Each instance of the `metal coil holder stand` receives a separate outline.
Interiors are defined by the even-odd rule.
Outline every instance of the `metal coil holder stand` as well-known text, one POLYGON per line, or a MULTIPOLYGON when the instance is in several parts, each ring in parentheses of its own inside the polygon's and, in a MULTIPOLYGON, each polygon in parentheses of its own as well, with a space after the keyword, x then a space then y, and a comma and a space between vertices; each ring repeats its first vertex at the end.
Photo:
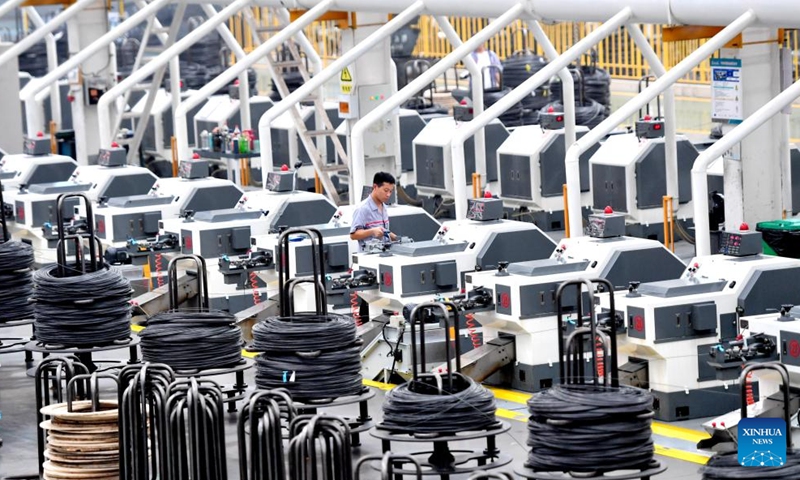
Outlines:
POLYGON ((358 461, 355 468, 355 480, 361 480, 361 471, 363 466, 368 462, 380 461, 380 469, 381 475, 380 480, 391 480, 395 475, 395 464, 405 463, 414 468, 413 478, 417 480, 422 480, 422 468, 417 460, 410 455, 396 454, 392 452, 387 452, 382 455, 372 455, 361 457, 358 461))
MULTIPOLYGON (((513 459, 510 455, 501 453, 496 442, 496 435, 507 432, 511 426, 502 420, 495 423, 482 429, 462 432, 417 433, 403 429, 396 429, 378 424, 371 435, 381 440, 383 453, 391 452, 391 442, 412 443, 433 443, 433 450, 419 451, 407 454, 418 461, 410 464, 414 469, 405 468, 409 462, 402 458, 398 458, 393 462, 395 480, 402 480, 403 476, 416 474, 416 464, 422 467, 422 475, 429 476, 438 475, 441 480, 449 480, 452 475, 459 475, 498 468, 510 463, 513 459), (475 450, 451 449, 450 442, 472 440, 486 438, 486 448, 482 452, 475 450)), ((445 322, 445 332, 454 331, 454 338, 459 339, 459 315, 457 306, 451 302, 429 302, 416 305, 410 314, 411 336, 412 370, 413 375, 410 385, 421 383, 436 386, 437 378, 432 374, 423 372, 426 367, 424 310, 439 309, 445 322), (419 363, 417 359, 417 343, 416 326, 418 322, 420 326, 419 345, 419 363), (422 365, 421 372, 418 365, 422 365)), ((451 355, 450 338, 445 343, 445 351, 448 367, 454 357, 456 374, 461 375, 461 352, 458 340, 454 342, 454 355, 451 355)), ((443 375, 443 381, 452 389, 454 376, 451 366, 443 375)))
MULTIPOLYGON (((559 285, 556 291, 559 364, 559 380, 562 385, 584 385, 605 386, 615 388, 619 387, 617 372, 618 366, 616 334, 613 320, 609 333, 598 329, 594 294, 596 286, 601 285, 609 294, 609 307, 612 317, 615 313, 614 288, 609 280, 598 278, 566 281, 559 285), (574 330, 570 332, 564 318, 564 292, 570 287, 576 287, 577 318, 574 330), (584 348, 587 343, 591 349, 591 375, 586 375, 586 352, 584 348), (588 319, 584 315, 584 292, 588 297, 588 319), (602 360, 604 373, 603 378, 598 378, 597 367, 602 360), (603 360, 598 358, 597 350, 598 342, 603 351, 603 360)), ((647 480, 667 469, 654 459, 638 470, 633 469, 612 471, 599 468, 593 472, 536 471, 526 467, 517 469, 515 473, 526 478, 536 480, 569 480, 574 479, 589 480, 593 479, 612 480, 647 480)))
POLYGON ((167 389, 174 380, 174 373, 168 365, 146 363, 139 365, 125 367, 119 372, 120 393, 118 402, 120 415, 120 480, 154 480, 158 478, 166 478, 169 460, 167 456, 168 439, 167 434, 168 426, 166 409, 167 389))
POLYGON ((227 479, 224 412, 223 395, 218 385, 210 380, 200 380, 192 378, 177 380, 168 387, 166 408, 167 416, 167 471, 162 480, 182 480, 186 479, 221 480, 227 479))
POLYGON ((239 460, 240 480, 269 480, 286 478, 285 460, 283 443, 284 431, 288 432, 290 424, 297 416, 290 394, 282 388, 255 392, 242 406, 237 425, 237 434, 239 450, 239 460))
MULTIPOLYGON (((193 262, 197 270, 197 284, 198 312, 210 312, 210 305, 206 263, 203 257, 196 255, 178 255, 171 260, 168 266, 168 289, 170 305, 170 311, 179 311, 179 296, 178 263, 185 260, 193 262)), ((225 396, 224 402, 228 404, 228 413, 236 412, 236 402, 244 398, 244 393, 248 387, 244 378, 244 372, 253 367, 254 363, 251 359, 242 358, 238 364, 229 367, 200 370, 175 370, 175 377, 180 378, 194 377, 203 378, 229 374, 235 374, 235 380, 233 385, 220 386, 222 392, 225 396)))
POLYGON ((353 465, 351 455, 352 446, 350 442, 351 434, 347 421, 340 417, 324 415, 300 415, 293 420, 290 426, 289 461, 289 480, 353 480, 353 465))
MULTIPOLYGON (((65 201, 70 198, 76 198, 83 203, 86 211, 87 232, 81 234, 65 235, 64 229, 58 229, 57 256, 58 267, 57 271, 59 277, 66 277, 69 270, 83 274, 94 272, 103 267, 103 254, 101 241, 94 234, 94 218, 91 202, 85 194, 78 193, 60 194, 57 200, 57 221, 59 226, 64 224, 63 212, 65 201), (75 248, 75 264, 71 267, 68 263, 67 247, 71 241, 75 248), (85 253, 85 246, 89 251, 89 256, 87 260, 85 253), (88 246, 83 242, 88 239, 88 246)), ((50 345, 33 340, 25 346, 26 351, 42 353, 44 358, 51 354, 60 354, 75 355, 92 373, 98 369, 97 363, 106 363, 119 364, 119 361, 107 361, 93 362, 93 353, 116 350, 124 348, 129 348, 129 364, 134 364, 139 362, 137 347, 140 341, 138 336, 131 334, 128 338, 103 345, 77 347, 65 345, 50 345)), ((86 303, 86 300, 75 300, 76 304, 86 303)))
MULTIPOLYGON (((283 231, 279 238, 276 268, 279 274, 279 311, 282 318, 299 318, 301 322, 304 312, 295 312, 294 292, 296 287, 301 284, 311 284, 314 290, 315 312, 308 312, 315 316, 324 316, 328 314, 327 303, 327 293, 325 287, 325 271, 324 242, 322 234, 319 230, 311 228, 294 228, 283 231), (290 235, 304 235, 309 238, 311 244, 312 270, 312 277, 306 277, 290 278, 290 235)), ((361 446, 360 434, 372 428, 374 424, 369 414, 368 401, 375 396, 375 392, 365 386, 359 395, 345 397, 311 401, 303 401, 293 400, 299 415, 316 415, 320 407, 333 407, 356 404, 360 405, 358 417, 342 417, 347 423, 352 436, 351 441, 352 446, 361 446)))

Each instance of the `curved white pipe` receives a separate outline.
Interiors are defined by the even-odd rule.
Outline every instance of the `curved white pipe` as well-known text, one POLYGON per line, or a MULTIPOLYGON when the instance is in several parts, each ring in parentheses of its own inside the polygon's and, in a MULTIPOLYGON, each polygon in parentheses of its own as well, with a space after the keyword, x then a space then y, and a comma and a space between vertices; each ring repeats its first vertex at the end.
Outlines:
POLYGON ((4 65, 9 60, 16 58, 41 40, 48 34, 78 14, 84 9, 92 5, 97 3, 97 0, 79 0, 71 5, 51 20, 45 23, 43 27, 37 29, 29 35, 25 37, 0 55, 0 65, 4 65))
MULTIPOLYGON (((451 141, 451 152, 452 168, 454 179, 454 199, 456 214, 456 220, 466 219, 467 209, 466 181, 459 181, 465 178, 464 143, 481 125, 485 125, 504 112, 569 65, 573 61, 594 45, 615 31, 631 18, 631 8, 625 8, 549 63, 539 71, 502 98, 480 116, 475 118, 456 133, 451 141)), ((579 185, 576 192, 580 195, 579 185)), ((581 214, 579 207, 577 214, 581 214)))
POLYGON ((251 0, 236 0, 210 19, 205 22, 168 48, 152 60, 134 72, 124 80, 102 95, 97 106, 99 127, 100 147, 109 147, 112 141, 111 116, 110 108, 116 98, 152 74, 159 68, 169 62, 171 58, 180 54, 213 30, 220 24, 251 3, 251 0))
MULTIPOLYGON (((756 16, 752 11, 748 11, 698 48, 639 94, 627 102, 620 108, 585 135, 567 150, 565 162, 567 167, 568 203, 570 207, 569 220, 571 225, 582 225, 581 211, 572 207, 580 204, 579 157, 590 147, 604 138, 607 134, 682 77, 689 71, 732 39, 747 27, 756 22, 756 16)), ((582 229, 577 229, 573 236, 583 236, 582 229)))
MULTIPOLYGON (((138 11, 116 27, 73 55, 66 61, 40 79, 32 79, 20 92, 20 99, 26 103, 26 115, 32 115, 36 108, 34 104, 36 94, 43 89, 54 83, 77 67, 84 61, 111 43, 117 38, 134 28, 166 5, 170 4, 172 0, 155 0, 144 8, 138 11)), ((27 117, 28 133, 32 134, 44 128, 40 121, 35 118, 27 117)))
MULTIPOLYGON (((678 165, 676 133, 677 135, 675 98, 673 89, 671 86, 664 91, 664 118, 666 185, 666 194, 674 199, 679 199, 678 165)), ((667 71, 660 59, 642 32, 638 25, 631 23, 625 27, 628 33, 638 47, 654 74, 658 77, 666 75, 667 71)), ((679 201, 673 204, 678 205, 679 201)))
MULTIPOLYGON (((800 28, 800 2, 793 0, 602 0, 534 0, 528 2, 534 15, 541 20, 554 21, 580 21, 603 22, 628 6, 632 11, 632 19, 640 23, 726 26, 751 9, 758 19, 758 25, 773 27, 800 28)), ((516 4, 515 0, 498 0, 466 2, 462 0, 426 0, 426 13, 433 15, 453 15, 473 17, 498 17, 516 4)), ((348 11, 365 11, 395 13, 406 9, 415 0, 340 0, 338 8, 348 11)), ((259 5, 292 8, 310 8, 323 0, 257 0, 259 5)))
MULTIPOLYGON (((61 98, 59 86, 57 82, 52 82, 48 94, 51 99, 51 116, 56 125, 61 126, 62 122, 61 102, 61 98)), ((48 71, 52 71, 58 66, 57 47, 57 41, 55 35, 50 33, 45 36, 47 59, 48 67, 48 71)), ((46 24, 34 7, 27 7, 26 11, 36 27, 41 28, 46 24)), ((36 108, 41 108, 39 103, 36 108)), ((41 110, 36 113, 40 114, 41 110)))
MULTIPOLYGON (((372 33, 303 85, 270 109, 262 116, 259 122, 259 138, 264 139, 261 144, 261 164, 262 172, 267 172, 272 160, 271 136, 271 129, 270 125, 273 120, 291 108, 336 75, 344 68, 352 63, 360 56, 401 28, 424 10, 425 6, 421 0, 417 0, 408 8, 372 33)), ((393 95, 367 116, 389 104, 393 103, 397 95, 393 95)), ((410 85, 424 83, 416 82, 435 69, 443 61, 440 61, 410 85)), ((382 116, 387 114, 400 105, 397 104, 387 110, 382 116)), ((351 170, 355 170, 352 152, 351 154, 351 170)), ((422 86, 417 86, 415 92, 420 90, 422 86)), ((363 181, 359 184, 354 182, 353 185, 363 185, 363 181)))
POLYGON ((10 13, 17 7, 27 0, 6 0, 0 7, 0 18, 1 18, 10 13))
POLYGON ((694 209, 694 218, 696 237, 696 256, 710 255, 710 236, 708 212, 708 197, 707 168, 712 161, 725 153, 773 117, 781 112, 784 107, 793 103, 800 95, 800 81, 793 84, 751 115, 698 156, 693 165, 691 172, 694 209))
MULTIPOLYGON (((178 159, 187 159, 191 157, 191 152, 189 145, 187 121, 186 117, 189 111, 212 94, 226 85, 242 71, 250 67, 279 46, 285 41, 312 23, 331 8, 334 4, 334 0, 328 0, 306 12, 300 17, 252 51, 241 60, 223 72, 183 102, 176 111, 174 125, 176 140, 178 147, 178 159)), ((265 144, 270 144, 268 136, 266 141, 261 142, 263 150, 265 144)))
MULTIPOLYGON (((357 185, 366 185, 365 168, 364 134, 370 126, 399 106, 479 46, 527 11, 522 4, 517 4, 511 8, 446 56, 434 64, 426 71, 357 122, 351 132, 351 164, 352 184, 357 185)), ((461 168, 463 177, 464 166, 462 162, 461 168)), ((466 191, 466 183, 463 187, 466 191)))
MULTIPOLYGON (((483 75, 480 68, 469 53, 462 60, 471 76, 471 88, 473 115, 478 117, 484 110, 483 87, 483 75)), ((480 174, 482 179, 484 179, 484 185, 488 183, 487 176, 488 169, 485 146, 485 130, 482 126, 475 135, 475 160, 476 172, 480 174)), ((436 16, 435 20, 454 48, 461 46, 463 42, 456 31, 445 16, 436 16)))

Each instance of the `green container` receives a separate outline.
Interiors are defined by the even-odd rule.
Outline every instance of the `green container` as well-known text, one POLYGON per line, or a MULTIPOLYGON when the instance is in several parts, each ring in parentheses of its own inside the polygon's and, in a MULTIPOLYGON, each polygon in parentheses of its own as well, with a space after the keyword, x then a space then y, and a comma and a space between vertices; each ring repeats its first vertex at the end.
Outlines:
POLYGON ((762 233, 764 246, 763 250, 764 254, 780 256, 792 258, 800 258, 800 218, 785 219, 761 222, 757 223, 756 230, 762 233))

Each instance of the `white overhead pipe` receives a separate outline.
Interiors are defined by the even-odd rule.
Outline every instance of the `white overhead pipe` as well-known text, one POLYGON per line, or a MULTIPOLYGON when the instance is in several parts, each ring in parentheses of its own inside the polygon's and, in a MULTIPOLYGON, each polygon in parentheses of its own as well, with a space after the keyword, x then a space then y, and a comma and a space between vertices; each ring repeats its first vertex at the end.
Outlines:
MULTIPOLYGON (((466 218, 467 210, 467 197, 465 177, 465 164, 464 143, 480 126, 488 124, 492 119, 496 118, 569 65, 574 60, 580 57, 583 53, 631 19, 631 8, 625 8, 560 55, 552 60, 543 68, 506 95, 488 109, 480 116, 465 124, 463 128, 457 131, 451 141, 451 157, 454 180, 454 199, 456 215, 456 220, 462 220, 466 218)), ((580 207, 577 212, 580 216, 580 207)), ((580 195, 580 187, 577 194, 580 195)), ((562 91, 567 92, 566 88, 562 91)))
MULTIPOLYGON (((674 92, 671 85, 664 92, 664 117, 666 185, 666 194, 674 199, 679 199, 678 165, 676 135, 677 131, 676 122, 676 110, 674 92)), ((654 74, 658 77, 666 75, 667 71, 660 59, 642 32, 638 25, 630 23, 626 26, 628 33, 641 52, 654 74)), ((678 200, 673 205, 678 205, 678 200)))
POLYGON ((17 7, 27 0, 6 0, 0 7, 0 18, 1 18, 10 13, 17 7))
POLYGON ((97 106, 98 114, 100 142, 101 147, 109 147, 112 141, 111 114, 110 110, 115 99, 144 79, 153 74, 156 70, 187 49, 193 44, 215 29, 218 25, 226 20, 251 3, 251 0, 236 0, 211 18, 189 33, 183 38, 165 50, 152 60, 134 72, 124 80, 101 96, 97 106))
MULTIPOLYGON (((249 76, 246 68, 239 73, 239 78, 240 118, 242 130, 249 130, 252 125, 250 113, 250 105, 249 76)), ((225 43, 231 50, 239 61, 245 58, 247 54, 224 22, 217 26, 217 31, 225 43)), ((206 15, 210 18, 217 14, 216 8, 209 4, 203 4, 202 8, 206 15)), ((251 10, 247 9, 248 13, 251 10)))
MULTIPOLYGON (((48 94, 51 99, 51 119, 57 123, 60 127, 62 123, 61 98, 59 86, 57 82, 52 82, 48 94)), ((47 59, 48 67, 48 71, 52 71, 58 66, 57 45, 57 40, 55 35, 48 33, 45 38, 47 59)), ((41 28, 46 24, 34 7, 27 7, 26 10, 28 15, 36 27, 41 28)), ((41 113, 37 110, 37 114, 41 113)))
POLYGON ((696 256, 710 255, 710 236, 708 212, 708 199, 707 168, 712 161, 725 153, 776 115, 781 113, 782 109, 791 104, 800 96, 800 81, 793 84, 752 114, 699 155, 695 161, 691 171, 694 212, 696 256))
POLYGON ((4 65, 9 60, 16 58, 41 40, 49 33, 78 14, 84 9, 92 5, 97 3, 97 0, 79 0, 71 5, 51 20, 45 23, 43 27, 37 29, 29 35, 25 37, 0 55, 0 65, 4 65))
MULTIPOLYGON (((567 150, 565 162, 569 211, 569 221, 571 225, 582 225, 582 218, 580 208, 580 198, 579 161, 580 155, 593 145, 601 140, 616 127, 661 93, 712 54, 727 43, 747 27, 752 25, 757 19, 752 10, 745 13, 706 42, 635 97, 630 100, 597 126, 591 130, 567 150)), ((572 236, 583 236, 583 229, 576 229, 572 236)), ((692 197, 696 200, 694 192, 692 197)))
POLYGON ((131 30, 169 3, 173 0, 156 0, 138 11, 116 27, 73 55, 66 61, 40 79, 32 79, 20 92, 20 99, 26 103, 26 119, 29 134, 33 134, 42 128, 41 120, 34 117, 36 113, 35 97, 37 93, 54 83, 74 69, 80 66, 82 62, 110 44, 117 38, 131 30))
MULTIPOLYGON (((339 74, 340 71, 396 31, 400 29, 425 9, 424 1, 418 0, 406 9, 357 44, 291 94, 275 105, 262 116, 259 122, 259 138, 263 139, 261 145, 261 164, 262 172, 267 172, 272 161, 271 134, 271 122, 285 112, 292 108, 328 80, 339 74)), ((400 104, 394 104, 398 95, 393 95, 367 116, 380 110, 386 110, 381 116, 385 115, 400 104), (394 105, 388 109, 383 108, 390 104, 394 105)), ((424 79, 430 72, 434 71, 442 61, 440 60, 429 70, 409 85, 420 84, 419 80, 424 79)), ((351 154, 351 169, 357 168, 351 154)), ((333 186, 325 185, 327 192, 333 186)), ((326 176, 320 175, 325 184, 326 176)), ((415 91, 419 91, 423 87, 417 87, 415 91)), ((429 78, 428 83, 433 80, 429 78)))
MULTIPOLYGON (((469 53, 462 59, 471 76, 471 88, 473 115, 478 116, 484 111, 483 84, 483 72, 469 53)), ((483 179, 487 179, 487 161, 485 149, 485 129, 481 128, 475 135, 475 158, 476 172, 480 174, 483 179)), ((438 15, 435 19, 439 27, 446 36, 453 47, 458 48, 463 43, 457 32, 452 26, 447 17, 438 15)))
MULTIPOLYGON (((328 0, 306 12, 300 17, 256 48, 242 59, 223 72, 183 102, 176 111, 174 125, 179 159, 188 159, 191 155, 188 138, 187 113, 201 102, 226 85, 242 71, 244 71, 291 37, 301 31, 329 10, 334 4, 334 0, 328 0)), ((265 144, 270 144, 269 137, 261 142, 263 150, 265 144)))
MULTIPOLYGON (((522 4, 518 3, 512 7, 446 56, 438 61, 422 74, 358 121, 353 128, 351 134, 351 172, 353 185, 366 185, 364 142, 363 138, 367 128, 388 114, 439 76, 473 51, 480 45, 525 13, 526 9, 522 4)), ((351 203, 355 203, 356 199, 351 199, 351 203)))

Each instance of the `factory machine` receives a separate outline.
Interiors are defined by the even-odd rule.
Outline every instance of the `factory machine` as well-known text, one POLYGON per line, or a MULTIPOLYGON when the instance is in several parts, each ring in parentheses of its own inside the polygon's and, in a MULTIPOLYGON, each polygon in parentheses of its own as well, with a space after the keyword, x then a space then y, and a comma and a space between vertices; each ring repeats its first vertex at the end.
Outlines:
MULTIPOLYGON (((722 231, 719 236, 719 254, 693 258, 678 279, 630 285, 628 295, 616 295, 616 314, 623 319, 627 334, 618 337, 620 383, 649 389, 655 397, 655 412, 658 419, 669 421, 718 415, 738 407, 739 397, 730 390, 730 381, 719 380, 714 367, 710 365, 710 350, 722 341, 734 340, 739 333, 737 320, 744 315, 763 314, 783 304, 800 302, 800 293, 796 287, 800 279, 800 260, 762 255, 761 233, 744 229, 737 231, 722 231)), ((605 309, 609 308, 607 295, 600 295, 600 305, 605 309)))
MULTIPOLYGON (((180 251, 185 254, 198 254, 207 260, 210 295, 213 308, 234 312, 243 310, 267 298, 267 283, 257 277, 255 272, 264 268, 274 268, 274 251, 262 252, 254 250, 250 237, 275 233, 290 228, 327 222, 336 211, 335 205, 324 195, 294 190, 296 172, 287 171, 269 172, 267 179, 267 189, 247 192, 235 207, 197 212, 177 218, 160 220, 159 237, 180 238, 180 251)), ((343 262, 345 270, 349 267, 349 256, 345 250, 343 258, 336 260, 333 250, 328 252, 328 263, 343 262)))
POLYGON ((59 182, 68 180, 78 166, 75 160, 67 156, 51 154, 51 139, 40 132, 33 138, 28 138, 24 141, 22 154, 7 154, 0 158, 0 180, 5 191, 12 191, 21 186, 30 186, 35 184, 59 182))
MULTIPOLYGON (((665 145, 663 120, 646 117, 636 122, 635 132, 610 136, 590 159, 592 205, 595 210, 601 210, 606 206, 611 206, 614 211, 627 214, 627 233, 632 236, 663 240, 663 198, 667 193, 665 145)), ((699 154, 693 144, 684 135, 676 135, 677 147, 679 197, 674 203, 677 220, 682 221, 692 217, 690 172, 694 162, 699 154)))
MULTIPOLYGON (((646 282, 677 278, 686 266, 674 254, 657 241, 625 236, 625 215, 611 212, 589 215, 588 236, 563 239, 548 259, 506 264, 496 271, 477 272, 466 275, 466 292, 485 290, 490 294, 490 309, 474 313, 474 319, 482 326, 484 347, 481 356, 471 361, 483 364, 480 368, 482 378, 502 368, 513 359, 510 365, 503 370, 503 380, 515 389, 537 392, 558 383, 558 349, 555 343, 540 340, 556 336, 557 322, 556 290, 562 282, 583 279, 606 279, 618 290, 626 289, 631 281, 646 282), (510 351, 505 362, 499 362, 493 354, 500 346, 510 351)), ((577 316, 576 294, 567 291, 564 295, 563 311, 568 319, 574 320, 577 316)), ((587 315, 588 304, 583 304, 583 314, 587 315)))
MULTIPOLYGON (((305 225, 320 231, 323 236, 323 250, 325 254, 329 310, 360 315, 361 309, 361 302, 355 295, 364 290, 377 288, 376 277, 363 271, 351 271, 351 257, 358 252, 358 243, 349 238, 353 215, 358 205, 340 206, 327 221, 319 224, 307 223, 286 225, 291 227, 305 225)), ((410 241, 423 241, 432 238, 440 228, 440 224, 422 208, 396 204, 393 197, 385 207, 390 220, 390 229, 410 241)), ((253 254, 247 256, 229 259, 228 270, 235 272, 251 268, 257 268, 257 273, 263 282, 270 283, 278 279, 273 260, 278 246, 279 232, 273 232, 252 237, 253 254)), ((310 242, 306 236, 298 235, 290 240, 290 277, 311 275, 310 250, 310 242)), ((297 302, 308 301, 308 308, 312 307, 313 299, 299 294, 297 302)), ((371 191, 371 187, 365 187, 362 197, 365 198, 371 191)), ((364 316, 368 316, 365 309, 364 316)))
MULTIPOLYGON (((446 215, 446 210, 442 211, 441 203, 443 199, 451 199, 454 193, 451 153, 451 140, 460 123, 453 117, 432 118, 413 141, 414 157, 415 184, 420 196, 425 199, 425 208, 432 212, 439 210, 435 216, 446 215)), ((497 150, 510 134, 500 121, 495 118, 485 128, 486 178, 481 179, 482 184, 492 191, 492 182, 498 181, 497 150)), ((476 171, 474 138, 469 138, 465 143, 465 154, 467 178, 467 184, 472 185, 471 173, 476 171)))
MULTIPOLYGON (((465 285, 465 278, 472 272, 496 269, 503 262, 517 262, 547 258, 555 248, 555 243, 532 223, 503 220, 503 206, 501 200, 495 198, 469 199, 469 214, 466 220, 445 222, 432 240, 409 243, 381 244, 371 252, 356 254, 352 270, 376 276, 379 288, 359 294, 375 308, 390 312, 402 312, 406 305, 423 302, 435 298, 459 295, 465 285)), ((362 354, 368 378, 379 378, 386 373, 386 349, 397 350, 389 344, 402 337, 403 322, 398 322, 396 313, 389 318, 379 317, 373 321, 386 324, 382 327, 383 333, 366 346, 362 354)), ((426 341, 439 337, 438 346, 443 349, 444 334, 437 323, 430 326, 432 330, 426 341)), ((434 359, 436 347, 431 347, 430 354, 434 359)), ((406 371, 398 369, 397 374, 406 371)))
MULTIPOLYGON (((57 198, 63 193, 83 193, 92 201, 104 201, 114 198, 147 193, 158 178, 146 168, 126 165, 126 151, 118 147, 101 150, 98 156, 98 165, 78 167, 67 181, 33 184, 15 191, 10 191, 6 196, 8 202, 14 205, 16 225, 22 238, 27 238, 35 242, 34 246, 40 254, 48 248, 54 248, 57 237, 57 198)), ((77 202, 66 201, 63 206, 66 210, 63 217, 71 219, 68 225, 61 226, 75 231, 69 233, 75 233, 83 228, 75 219, 77 202)))
MULTIPOLYGON (((174 135, 172 104, 171 93, 162 88, 157 91, 148 118, 148 122, 141 145, 142 150, 147 153, 156 155, 164 159, 171 159, 171 139, 174 135)), ((129 113, 135 123, 130 127, 135 128, 136 122, 140 121, 148 99, 149 92, 144 92, 140 99, 132 106, 129 113)), ((202 108, 200 104, 187 112, 189 139, 195 139, 195 123, 193 119, 202 108)), ((185 99, 194 94, 195 90, 180 91, 181 98, 185 99)))
MULTIPOLYGON (((564 113, 553 111, 540 114, 540 124, 515 128, 508 137, 497 150, 497 156, 499 167, 499 194, 506 206, 512 208, 511 217, 523 221, 532 221, 545 231, 564 230, 564 211, 563 186, 566 182, 564 126, 564 113)), ((591 206, 589 160, 600 146, 596 145, 580 156, 581 200, 582 209, 591 206)), ((586 126, 576 126, 576 138, 580 138, 589 130, 586 126)))

